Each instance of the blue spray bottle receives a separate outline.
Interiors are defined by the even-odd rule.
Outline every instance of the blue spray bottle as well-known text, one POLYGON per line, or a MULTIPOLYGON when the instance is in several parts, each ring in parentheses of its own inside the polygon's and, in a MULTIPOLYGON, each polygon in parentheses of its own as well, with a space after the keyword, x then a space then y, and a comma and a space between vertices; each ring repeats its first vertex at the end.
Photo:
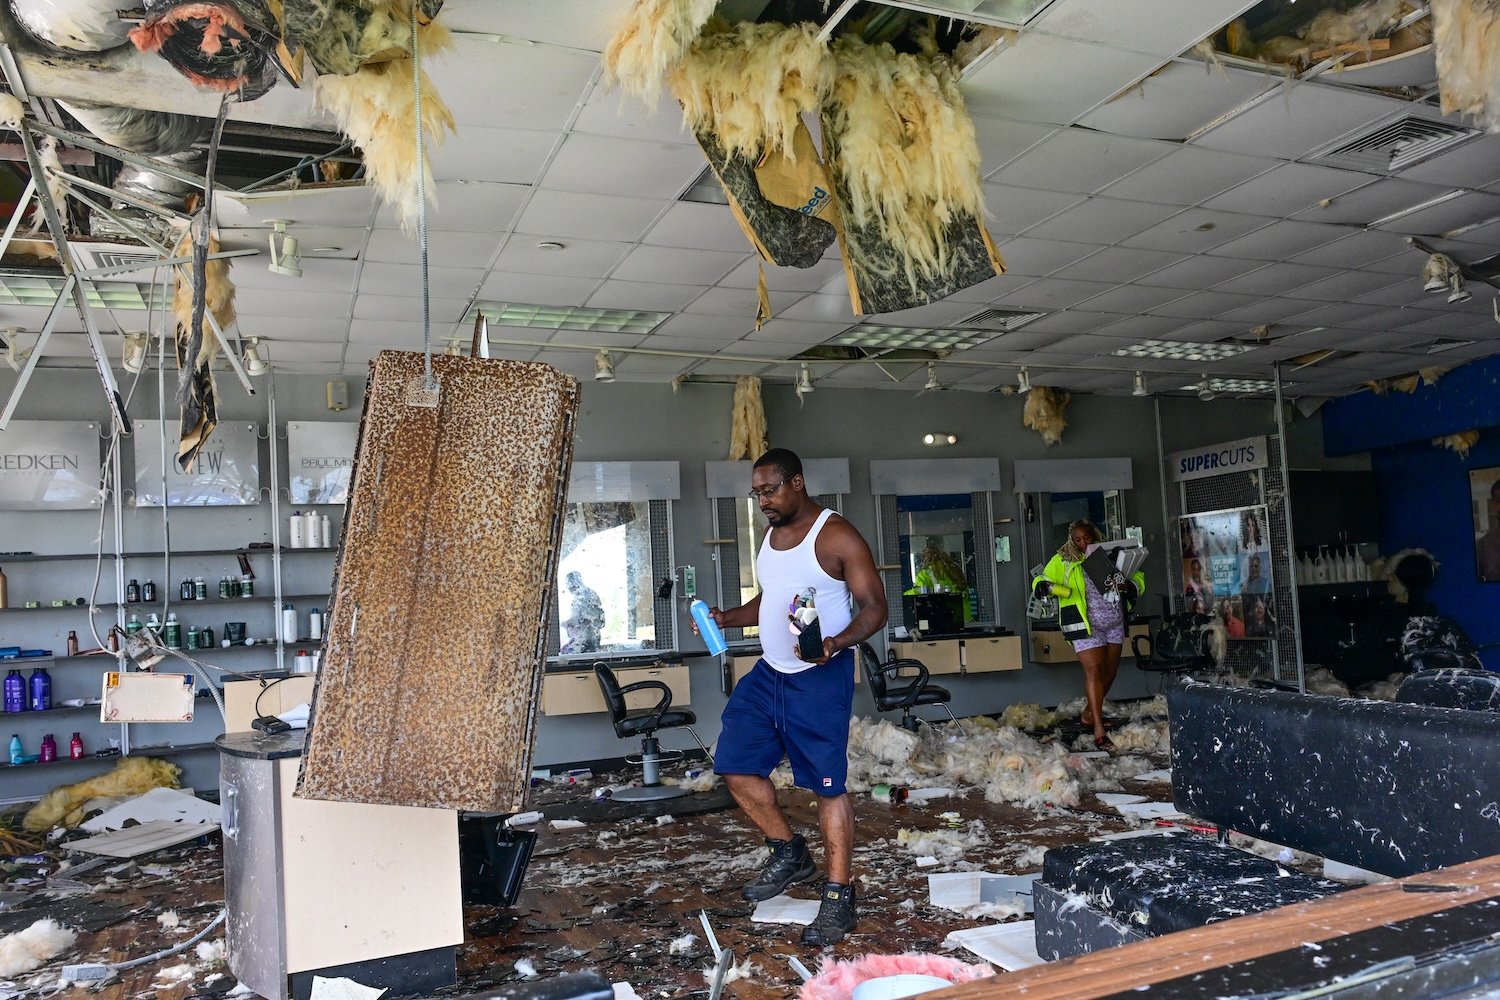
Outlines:
POLYGON ((689 608, 690 614, 696 624, 708 650, 711 655, 722 655, 727 649, 727 644, 720 628, 711 615, 709 607, 703 600, 695 598, 690 603, 689 608))

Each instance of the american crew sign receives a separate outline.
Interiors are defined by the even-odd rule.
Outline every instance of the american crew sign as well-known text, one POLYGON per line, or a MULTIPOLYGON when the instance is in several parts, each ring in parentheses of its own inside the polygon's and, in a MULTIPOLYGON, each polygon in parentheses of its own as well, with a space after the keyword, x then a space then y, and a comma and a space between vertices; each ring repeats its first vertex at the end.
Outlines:
POLYGON ((1267 438, 1259 436, 1172 453, 1168 458, 1170 474, 1173 481, 1184 481, 1228 474, 1266 467, 1268 463, 1267 438))
POLYGON ((99 429, 96 423, 59 421, 12 421, 7 430, 0 434, 0 509, 33 510, 87 509, 98 506, 101 470, 99 429))
POLYGON ((301 421, 287 423, 288 465, 291 504, 346 504, 359 425, 353 421, 331 422, 314 422, 301 421))
POLYGON ((225 422, 217 426, 200 452, 190 473, 181 473, 176 464, 178 424, 138 419, 132 437, 135 443, 135 506, 154 507, 163 505, 163 444, 161 436, 165 430, 166 471, 165 476, 166 499, 169 506, 255 505, 261 502, 257 428, 254 423, 225 422))

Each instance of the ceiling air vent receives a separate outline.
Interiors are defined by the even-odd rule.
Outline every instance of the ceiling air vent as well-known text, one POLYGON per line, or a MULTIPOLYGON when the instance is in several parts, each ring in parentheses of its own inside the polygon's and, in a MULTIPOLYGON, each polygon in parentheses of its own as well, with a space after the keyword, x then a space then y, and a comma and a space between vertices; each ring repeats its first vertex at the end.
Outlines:
POLYGON ((152 249, 140 244, 126 243, 69 241, 69 246, 74 253, 79 269, 86 271, 96 271, 108 268, 124 268, 142 269, 152 266, 163 258, 152 249))
POLYGON ((1310 158, 1309 162, 1376 173, 1394 173, 1452 148, 1481 134, 1483 130, 1421 117, 1407 116, 1374 128, 1352 139, 1343 139, 1310 158))
POLYGON ((1044 312, 993 308, 981 311, 957 324, 965 328, 974 328, 1004 332, 1013 332, 1028 323, 1046 314, 1044 312))

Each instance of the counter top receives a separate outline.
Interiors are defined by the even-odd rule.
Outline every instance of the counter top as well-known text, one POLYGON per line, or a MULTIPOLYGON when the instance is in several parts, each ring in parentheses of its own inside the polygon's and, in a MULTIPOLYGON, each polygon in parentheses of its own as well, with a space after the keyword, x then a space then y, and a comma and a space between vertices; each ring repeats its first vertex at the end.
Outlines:
POLYGON ((987 626, 983 628, 969 628, 957 632, 941 633, 922 632, 917 636, 909 636, 905 638, 898 638, 892 635, 887 636, 887 642, 937 641, 948 640, 994 638, 1015 635, 1014 631, 1002 626, 987 626))
POLYGON ((279 734, 267 734, 256 731, 220 734, 215 740, 215 745, 222 754, 249 759, 272 760, 303 756, 307 729, 293 729, 279 734))

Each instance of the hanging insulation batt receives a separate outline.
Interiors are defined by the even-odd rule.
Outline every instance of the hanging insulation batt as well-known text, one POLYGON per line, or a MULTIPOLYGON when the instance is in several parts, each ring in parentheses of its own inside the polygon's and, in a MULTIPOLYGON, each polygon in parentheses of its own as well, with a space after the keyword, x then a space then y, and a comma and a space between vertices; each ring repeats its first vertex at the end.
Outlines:
POLYGON ((663 74, 682 57, 714 12, 717 0, 636 0, 603 52, 603 82, 606 87, 620 86, 653 108, 660 98, 663 74))
POLYGON ((1066 391, 1038 385, 1029 392, 1023 410, 1023 425, 1038 432, 1049 447, 1060 442, 1063 431, 1067 425, 1064 414, 1071 395, 1066 391))
POLYGON ((754 376, 741 376, 736 379, 736 384, 732 407, 731 440, 728 457, 731 461, 743 458, 753 460, 764 454, 768 449, 766 421, 761 392, 761 379, 754 376))
POLYGON ((957 85, 957 72, 947 56, 899 54, 889 45, 873 46, 847 36, 832 46, 837 68, 834 86, 823 108, 823 140, 843 223, 842 244, 855 313, 883 313, 922 305, 1004 272, 1003 263, 982 223, 984 208, 977 135, 957 85))
POLYGON ((1432 0, 1430 7, 1434 25, 1434 40, 1442 110, 1446 114, 1457 111, 1473 117, 1476 122, 1492 132, 1500 132, 1500 0, 1432 0))
POLYGON ((832 83, 833 62, 812 25, 740 24, 730 28, 719 26, 700 37, 671 70, 668 81, 701 148, 724 189, 737 221, 761 258, 782 266, 809 267, 817 263, 837 236, 828 180, 800 115, 817 109, 832 83))
MULTIPOLYGON (((217 424, 217 392, 212 369, 212 361, 220 346, 220 340, 212 325, 205 320, 196 326, 193 321, 193 270, 190 264, 174 267, 173 310, 175 321, 175 349, 179 372, 177 398, 181 419, 177 463, 182 472, 190 471, 199 452, 217 424)), ((205 308, 217 323, 219 331, 226 331, 235 321, 234 302, 235 288, 229 277, 230 261, 226 259, 207 259, 205 266, 205 308)), ((174 256, 193 256, 191 226, 174 250, 174 256)), ((220 243, 216 236, 210 234, 207 246, 209 256, 220 251, 220 243)))
POLYGON ((276 21, 266 6, 254 0, 221 0, 212 3, 201 0, 145 0, 146 20, 130 32, 130 39, 141 52, 157 53, 196 85, 232 95, 241 102, 252 101, 269 91, 276 81, 276 67, 271 55, 279 43, 276 21))

